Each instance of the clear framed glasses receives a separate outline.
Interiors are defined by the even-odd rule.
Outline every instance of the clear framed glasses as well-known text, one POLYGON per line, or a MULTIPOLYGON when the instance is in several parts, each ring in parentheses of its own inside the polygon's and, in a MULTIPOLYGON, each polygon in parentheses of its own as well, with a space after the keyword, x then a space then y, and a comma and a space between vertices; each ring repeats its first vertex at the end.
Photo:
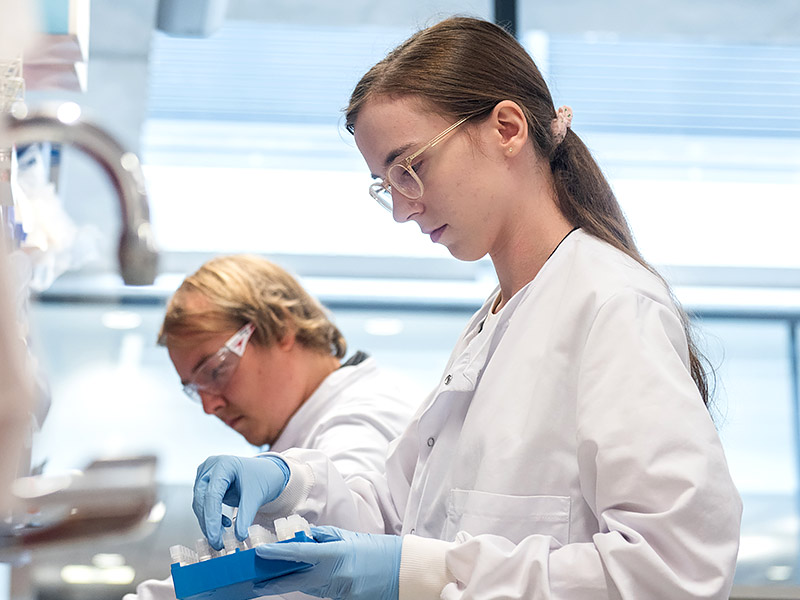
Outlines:
POLYGON ((379 179, 370 185, 369 190, 370 196, 386 209, 392 212, 392 188, 407 198, 413 200, 420 198, 424 192, 424 185, 416 172, 414 162, 427 150, 435 146, 454 130, 472 117, 468 116, 461 119, 443 131, 415 152, 398 162, 392 164, 389 168, 385 179, 379 179))
POLYGON ((193 371, 190 381, 183 385, 183 390, 188 397, 199 403, 203 403, 199 392, 206 392, 214 394, 220 394, 227 385, 238 366, 247 344, 255 329, 253 323, 248 323, 239 330, 213 355, 207 358, 193 371))

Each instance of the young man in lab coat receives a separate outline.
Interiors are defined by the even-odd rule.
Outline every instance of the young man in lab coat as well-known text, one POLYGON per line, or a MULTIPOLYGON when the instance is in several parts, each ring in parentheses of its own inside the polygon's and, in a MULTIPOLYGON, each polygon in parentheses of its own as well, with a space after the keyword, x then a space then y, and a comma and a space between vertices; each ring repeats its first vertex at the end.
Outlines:
MULTIPOLYGON (((165 346, 188 395, 202 404, 206 413, 216 416, 255 445, 279 452, 294 447, 318 450, 328 455, 343 475, 384 468, 388 444, 404 429, 421 397, 412 383, 378 368, 375 361, 359 351, 345 362, 346 341, 319 303, 309 295, 291 275, 270 261, 250 255, 234 255, 211 260, 183 282, 168 304, 158 343, 165 346)), ((136 594, 126 594, 123 600, 163 600, 176 598, 170 577, 163 581, 150 580, 139 583, 136 594)))

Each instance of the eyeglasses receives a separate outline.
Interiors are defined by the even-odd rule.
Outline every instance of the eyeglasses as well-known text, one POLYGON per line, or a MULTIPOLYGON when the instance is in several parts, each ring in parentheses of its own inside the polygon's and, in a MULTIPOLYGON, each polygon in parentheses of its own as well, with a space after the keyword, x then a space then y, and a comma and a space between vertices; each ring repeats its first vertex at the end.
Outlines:
POLYGON ((376 181, 369 186, 369 195, 386 209, 392 212, 392 189, 396 190, 409 199, 414 200, 420 198, 424 192, 424 186, 415 169, 414 161, 427 150, 435 146, 450 133, 469 119, 471 115, 461 119, 443 131, 418 150, 401 161, 397 162, 390 166, 385 179, 376 181))
POLYGON ((190 381, 182 386, 187 396, 198 403, 203 403, 199 392, 206 392, 214 394, 219 394, 225 389, 237 367, 244 352, 249 339, 255 330, 253 323, 248 323, 239 330, 213 355, 207 358, 194 370, 190 381))

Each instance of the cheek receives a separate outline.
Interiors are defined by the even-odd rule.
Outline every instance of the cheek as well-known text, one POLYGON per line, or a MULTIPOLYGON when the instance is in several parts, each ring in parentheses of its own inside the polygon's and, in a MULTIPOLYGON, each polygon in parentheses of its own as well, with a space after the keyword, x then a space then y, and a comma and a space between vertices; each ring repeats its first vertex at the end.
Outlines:
POLYGON ((434 206, 443 210, 459 212, 475 195, 471 175, 468 170, 462 168, 462 164, 448 164, 434 170, 424 182, 425 188, 423 200, 426 205, 434 206))
POLYGON ((224 393, 227 401, 231 404, 241 408, 253 403, 254 392, 259 388, 253 382, 251 374, 247 368, 242 368, 241 364, 227 384, 225 388, 224 393))
POLYGON ((244 369, 236 374, 237 376, 231 382, 230 390, 253 402, 252 398, 267 393, 266 386, 260 380, 256 373, 248 369, 244 369))
POLYGON ((276 368, 273 361, 255 359, 247 362, 243 361, 231 381, 227 392, 231 401, 236 403, 241 408, 247 408, 256 413, 263 411, 265 405, 271 405, 276 397, 280 395, 282 390, 281 375, 276 368))
POLYGON ((454 174, 452 181, 454 182, 446 192, 450 203, 450 209, 470 220, 481 222, 491 215, 492 209, 492 203, 493 189, 475 170, 463 169, 454 174))
POLYGON ((450 188, 462 195, 467 196, 469 200, 478 199, 483 195, 486 187, 487 177, 491 171, 487 167, 487 158, 469 144, 465 142, 461 148, 454 152, 451 160, 447 168, 446 179, 449 183, 450 188))

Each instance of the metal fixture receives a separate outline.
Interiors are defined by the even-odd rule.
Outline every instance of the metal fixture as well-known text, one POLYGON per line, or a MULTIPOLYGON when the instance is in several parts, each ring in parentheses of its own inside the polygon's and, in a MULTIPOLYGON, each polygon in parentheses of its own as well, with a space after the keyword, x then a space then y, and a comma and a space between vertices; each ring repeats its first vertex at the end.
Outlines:
POLYGON ((72 145, 80 149, 97 161, 110 177, 119 198, 122 223, 118 254, 121 275, 126 285, 149 285, 155 281, 158 255, 151 228, 148 202, 141 165, 136 154, 127 151, 104 130, 82 118, 80 107, 75 103, 67 102, 30 111, 22 104, 17 104, 0 125, 0 148, 39 142, 52 142, 72 145))
POLYGON ((46 476, 42 475, 19 478, 12 485, 12 514, 0 522, 0 562, 9 561, 23 549, 130 531, 141 527, 157 502, 155 477, 156 458, 150 455, 127 458, 96 460, 81 471, 68 474, 46 476))

